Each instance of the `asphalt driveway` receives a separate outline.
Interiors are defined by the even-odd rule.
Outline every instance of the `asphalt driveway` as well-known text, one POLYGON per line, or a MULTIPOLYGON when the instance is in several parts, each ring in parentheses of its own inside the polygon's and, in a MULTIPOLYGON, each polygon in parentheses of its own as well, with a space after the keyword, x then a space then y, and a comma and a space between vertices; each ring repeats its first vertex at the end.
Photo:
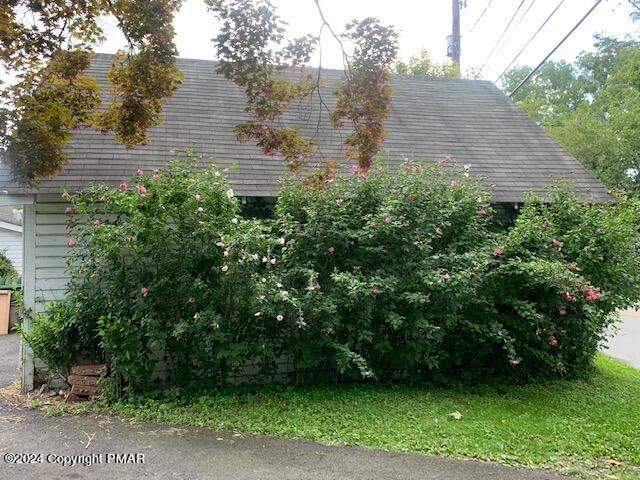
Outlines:
POLYGON ((17 334, 10 334, 8 335, 0 335, 0 388, 11 384, 15 379, 19 378, 19 352, 20 336, 17 334))
POLYGON ((604 350, 605 353, 615 358, 640 369, 640 312, 634 311, 626 311, 621 313, 621 322, 615 335, 609 340, 608 345, 609 348, 604 350))
POLYGON ((485 462, 457 460, 427 455, 396 453, 347 447, 332 447, 306 441, 241 435, 233 432, 217 432, 206 429, 184 428, 153 424, 132 425, 121 419, 113 417, 70 417, 44 418, 40 413, 0 403, 0 470, 3 478, 89 479, 179 479, 290 480, 351 479, 408 480, 412 479, 441 480, 565 480, 572 478, 547 472, 513 468, 485 462), (29 462, 25 464, 15 464, 16 458, 29 462), (30 452, 30 457, 15 457, 30 452), (118 459, 129 463, 115 463, 118 459))

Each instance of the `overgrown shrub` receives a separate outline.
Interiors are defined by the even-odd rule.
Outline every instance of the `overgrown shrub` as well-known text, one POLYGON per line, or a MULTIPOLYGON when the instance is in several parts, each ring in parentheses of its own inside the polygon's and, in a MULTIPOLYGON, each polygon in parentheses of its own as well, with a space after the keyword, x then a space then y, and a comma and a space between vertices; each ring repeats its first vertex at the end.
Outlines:
POLYGON ((15 268, 11 262, 6 255, 6 251, 0 251, 0 281, 10 281, 18 278, 19 276, 15 268))
MULTIPOLYGON (((262 223, 241 220, 237 200, 220 170, 215 165, 198 171, 193 160, 174 162, 167 171, 148 174, 139 170, 134 180, 117 188, 102 186, 73 197, 66 195, 73 203, 67 210, 72 225, 69 239, 71 274, 67 304, 70 325, 65 323, 65 339, 71 343, 77 338, 83 338, 81 346, 84 354, 91 357, 102 356, 112 364, 113 371, 130 383, 145 384, 157 367, 168 370, 169 379, 184 381, 200 377, 225 378, 244 367, 250 358, 265 373, 274 369, 274 360, 281 350, 275 316, 256 318, 262 298, 268 295, 271 282, 261 281, 275 269, 276 250, 281 247, 262 223)), ((35 324, 37 332, 53 321, 58 307, 54 306, 35 324)), ((53 363, 60 365, 69 360, 66 348, 62 350, 53 363)), ((45 357, 57 352, 39 353, 44 349, 31 342, 37 355, 45 357)))
POLYGON ((285 179, 273 221, 242 220, 235 196, 221 171, 214 166, 199 170, 192 160, 173 163, 166 172, 139 172, 132 183, 115 188, 103 186, 72 198, 71 279, 68 300, 34 321, 34 328, 28 338, 37 355, 54 365, 65 366, 82 356, 104 356, 127 383, 144 384, 161 365, 168 366, 169 379, 179 383, 208 378, 222 383, 250 368, 264 381, 270 381, 281 358, 291 361, 298 381, 349 380, 374 377, 380 380, 454 382, 519 381, 580 374, 588 369, 616 309, 639 300, 638 209, 634 203, 586 205, 559 189, 547 203, 531 197, 507 232, 498 228, 489 192, 481 181, 444 159, 433 164, 408 163, 395 172, 376 167, 366 175, 344 175, 327 181, 321 189, 295 178, 285 179))
MULTIPOLYGON (((299 367, 309 371, 337 371, 345 375, 355 368, 362 375, 382 378, 433 377, 446 362, 459 354, 448 346, 450 328, 467 320, 466 312, 483 308, 482 294, 478 289, 481 274, 493 260, 492 253, 497 244, 488 227, 492 213, 488 193, 478 180, 461 171, 450 171, 436 165, 406 164, 401 171, 390 173, 379 167, 364 178, 355 175, 342 177, 323 189, 309 190, 301 182, 291 181, 284 187, 277 208, 277 226, 288 245, 283 257, 285 283, 304 314, 305 325, 293 339, 292 349, 299 367)), ((486 325, 473 335, 489 336, 496 334, 491 318, 486 318, 486 325)), ((476 346, 483 343, 479 337, 476 346)))
POLYGON ((311 191, 298 181, 284 187, 278 206, 276 222, 289 243, 283 258, 285 282, 304 314, 306 326, 292 340, 297 366, 314 371, 353 372, 385 379, 411 379, 449 381, 527 380, 558 375, 575 375, 588 368, 616 308, 634 303, 638 298, 638 209, 632 204, 583 205, 563 190, 555 192, 547 204, 533 197, 525 205, 515 223, 506 233, 495 233, 493 211, 489 204, 489 192, 465 171, 432 165, 408 164, 397 172, 374 171, 367 178, 343 177, 322 190, 311 191))
MULTIPOLYGON (((48 305, 46 314, 34 316, 29 329, 18 326, 18 330, 37 356, 41 360, 54 372, 63 372, 83 355, 92 353, 101 357, 97 340, 95 334, 95 325, 87 325, 78 322, 77 313, 77 304, 72 301, 67 302, 53 302, 48 305)), ((34 315, 32 311, 27 311, 23 314, 34 315)))
POLYGON ((515 331, 521 372, 529 376, 547 376, 551 372, 573 375, 589 368, 599 345, 604 339, 610 325, 617 320, 616 310, 638 303, 639 295, 638 274, 640 270, 639 239, 640 211, 635 201, 589 205, 579 202, 565 188, 552 191, 548 202, 533 197, 524 205, 514 225, 502 241, 502 264, 487 276, 488 288, 492 293, 496 316, 511 331, 515 331))

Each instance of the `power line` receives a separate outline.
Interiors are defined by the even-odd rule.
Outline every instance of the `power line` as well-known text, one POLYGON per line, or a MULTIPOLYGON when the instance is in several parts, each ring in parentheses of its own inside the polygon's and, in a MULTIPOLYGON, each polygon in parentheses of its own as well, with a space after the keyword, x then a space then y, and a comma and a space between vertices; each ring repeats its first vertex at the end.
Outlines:
POLYGON ((555 14, 565 1, 566 0, 561 0, 558 4, 550 14, 532 36, 526 43, 509 64, 503 71, 494 83, 498 84, 498 82, 502 77, 517 60, 520 56, 526 49, 540 32, 548 22, 555 14))
POLYGON ((509 95, 510 98, 517 93, 521 87, 531 79, 535 73, 553 54, 586 19, 595 9, 603 0, 597 0, 594 4, 589 10, 569 32, 565 36, 551 51, 522 81, 509 95))
POLYGON ((514 27, 514 29, 518 27, 522 22, 524 18, 525 18, 532 7, 536 2, 536 0, 532 0, 531 4, 530 4, 527 8, 514 27))
POLYGON ((489 0, 488 3, 482 12, 476 20, 472 26, 468 31, 469 34, 474 28, 475 28, 491 5, 493 1, 494 0, 489 0))
POLYGON ((525 1, 526 0, 522 0, 502 33, 494 46, 491 50, 487 58, 480 69, 481 74, 491 57, 500 43, 504 36, 507 32, 513 21, 517 15, 525 1))
POLYGON ((497 57, 503 51, 504 47, 508 44, 514 33, 520 25, 525 17, 526 17, 528 13, 536 2, 536 0, 532 0, 532 1, 524 12, 520 17, 514 26, 505 40, 495 54, 497 57))

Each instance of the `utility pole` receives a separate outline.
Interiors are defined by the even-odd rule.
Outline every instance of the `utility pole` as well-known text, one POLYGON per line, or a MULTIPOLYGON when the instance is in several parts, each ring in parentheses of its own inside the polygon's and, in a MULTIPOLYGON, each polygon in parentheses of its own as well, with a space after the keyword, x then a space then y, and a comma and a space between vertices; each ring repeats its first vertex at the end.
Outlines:
POLYGON ((460 28, 460 16, 461 4, 460 0, 452 0, 452 35, 447 38, 448 42, 447 54, 452 60, 455 65, 460 68, 461 43, 460 28))

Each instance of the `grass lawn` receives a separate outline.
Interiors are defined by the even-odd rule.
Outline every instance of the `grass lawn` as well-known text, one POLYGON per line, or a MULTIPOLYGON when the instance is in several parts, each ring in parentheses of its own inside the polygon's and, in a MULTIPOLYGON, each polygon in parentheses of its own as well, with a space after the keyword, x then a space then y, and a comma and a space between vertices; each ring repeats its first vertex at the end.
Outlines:
POLYGON ((141 421, 152 421, 210 427, 216 429, 236 429, 248 433, 312 439, 326 444, 344 444, 389 450, 420 452, 486 460, 529 467, 546 467, 588 478, 640 479, 640 371, 623 365, 605 356, 597 358, 597 373, 587 381, 561 381, 537 385, 496 388, 469 388, 453 390, 369 385, 310 387, 263 387, 252 390, 238 389, 192 393, 170 390, 110 406, 107 411, 141 421), (459 412, 463 417, 456 419, 450 413, 459 412))

